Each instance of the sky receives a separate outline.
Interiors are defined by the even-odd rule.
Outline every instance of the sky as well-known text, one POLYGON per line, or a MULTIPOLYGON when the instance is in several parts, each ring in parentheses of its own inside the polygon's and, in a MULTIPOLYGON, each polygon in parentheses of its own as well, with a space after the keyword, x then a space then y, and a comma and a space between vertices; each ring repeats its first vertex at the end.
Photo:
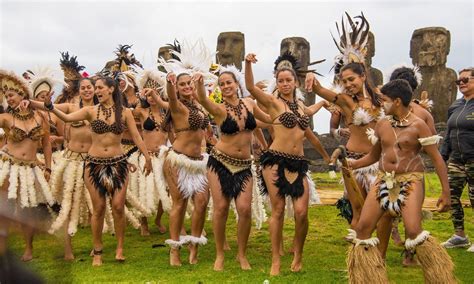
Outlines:
MULTIPOLYGON (((194 41, 201 37, 211 50, 215 50, 219 33, 227 31, 239 31, 245 34, 246 53, 256 53, 259 61, 254 67, 255 80, 271 79, 273 63, 279 54, 280 43, 283 38, 297 36, 307 38, 311 47, 311 60, 326 59, 324 63, 317 66, 317 71, 325 76, 319 79, 327 87, 332 77, 330 70, 337 52, 329 31, 336 32, 335 22, 340 20, 345 10, 354 17, 363 11, 371 26, 371 30, 375 35, 376 52, 372 65, 385 73, 390 72, 393 66, 411 62, 409 55, 410 38, 415 29, 434 26, 444 27, 451 32, 451 44, 447 67, 457 70, 474 65, 473 41, 474 37, 474 1, 316 1, 172 1, 107 1, 103 0, 59 1, 12 1, 0 0, 0 68, 12 70, 20 74, 25 70, 38 66, 49 66, 59 70, 60 51, 67 51, 77 56, 80 64, 85 66, 88 73, 92 74, 102 69, 106 62, 114 59, 113 52, 119 44, 133 44, 132 51, 147 69, 153 67, 156 61, 158 48, 176 39, 194 41)), ((329 129, 329 113, 322 109, 315 117, 315 130, 320 133, 327 133, 329 129)))

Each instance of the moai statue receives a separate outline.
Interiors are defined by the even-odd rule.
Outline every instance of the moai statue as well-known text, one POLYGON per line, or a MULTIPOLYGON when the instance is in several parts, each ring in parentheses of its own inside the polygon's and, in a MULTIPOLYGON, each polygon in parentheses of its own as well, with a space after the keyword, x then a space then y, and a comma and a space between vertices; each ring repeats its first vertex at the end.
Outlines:
POLYGON ((375 38, 373 33, 369 32, 368 42, 367 43, 366 47, 365 66, 368 68, 371 80, 372 80, 372 84, 376 87, 377 86, 383 85, 383 75, 381 71, 379 69, 372 67, 372 59, 375 55, 375 38))
MULTIPOLYGON (((302 66, 301 70, 308 70, 307 66, 310 64, 310 44, 305 38, 301 37, 289 37, 282 39, 280 47, 280 55, 282 55, 288 51, 298 60, 299 66, 302 66)), ((305 94, 305 105, 311 105, 315 103, 315 94, 306 94, 306 91, 304 89, 304 84, 305 78, 302 74, 298 74, 299 87, 301 91, 305 94)))
POLYGON ((419 98, 422 91, 427 91, 429 98, 433 100, 434 104, 432 109, 432 113, 435 123, 446 122, 447 118, 447 110, 456 98, 457 90, 455 83, 457 76, 456 72, 450 68, 446 68, 447 56, 450 50, 450 32, 442 27, 428 27, 415 30, 412 35, 410 43, 410 56, 414 65, 419 66, 422 77, 422 84, 415 90, 415 97, 419 98))
POLYGON ((172 57, 171 53, 170 52, 171 47, 169 45, 167 46, 163 46, 159 48, 158 54, 158 58, 162 58, 166 60, 167 61, 171 59, 172 57))
POLYGON ((245 53, 245 38, 243 33, 239 32, 223 32, 219 34, 217 41, 217 50, 216 59, 217 63, 224 66, 229 65, 235 65, 237 69, 242 70, 242 63, 244 59, 245 53))

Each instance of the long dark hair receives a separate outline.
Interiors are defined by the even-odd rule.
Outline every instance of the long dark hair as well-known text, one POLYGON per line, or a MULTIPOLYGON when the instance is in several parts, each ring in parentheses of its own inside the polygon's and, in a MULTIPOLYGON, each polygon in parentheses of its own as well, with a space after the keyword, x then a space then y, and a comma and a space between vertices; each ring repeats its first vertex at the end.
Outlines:
POLYGON ((366 79, 364 85, 371 99, 372 104, 378 107, 382 106, 381 105, 381 100, 380 98, 375 91, 374 88, 371 83, 371 79, 369 73, 370 72, 366 72, 366 68, 363 63, 360 63, 354 62, 352 63, 346 64, 346 65, 342 67, 339 74, 342 75, 342 73, 346 70, 350 70, 360 76, 365 75, 366 79))
MULTIPOLYGON (((95 80, 91 79, 93 78, 86 77, 85 78, 81 78, 78 82, 79 90, 80 88, 80 83, 81 85, 82 81, 86 81, 86 80, 90 82, 94 87, 95 89, 95 80)), ((94 92, 93 99, 93 105, 97 105, 99 102, 98 98, 97 97, 94 92)), ((83 106, 83 104, 82 97, 80 97, 79 107, 82 108, 83 106)))
POLYGON ((118 130, 121 131, 123 130, 123 125, 121 121, 122 115, 123 106, 122 102, 122 94, 119 89, 117 81, 112 78, 108 77, 104 77, 102 76, 97 79, 97 81, 101 80, 106 86, 110 88, 113 87, 114 89, 112 93, 112 97, 114 102, 115 108, 115 125, 118 130))
POLYGON ((72 80, 69 87, 64 87, 61 93, 56 100, 55 103, 59 104, 61 103, 65 103, 69 101, 75 97, 78 93, 79 89, 79 81, 81 80, 72 80))
POLYGON ((401 79, 406 80, 409 84, 413 91, 418 87, 418 82, 414 71, 413 68, 403 67, 399 67, 393 71, 390 77, 390 81, 392 81, 396 79, 401 79))

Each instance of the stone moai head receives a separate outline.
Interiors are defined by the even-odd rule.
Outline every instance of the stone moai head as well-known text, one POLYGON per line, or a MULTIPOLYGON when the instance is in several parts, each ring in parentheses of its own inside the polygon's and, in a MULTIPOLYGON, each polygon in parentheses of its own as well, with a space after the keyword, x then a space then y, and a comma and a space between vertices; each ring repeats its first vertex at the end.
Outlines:
POLYGON ((288 37, 290 38, 285 38, 281 41, 280 50, 281 55, 288 51, 289 51, 296 57, 299 62, 301 66, 307 66, 310 62, 310 44, 305 38, 301 37, 288 37))
POLYGON ((365 58, 365 62, 366 66, 371 66, 372 62, 372 59, 375 55, 375 38, 373 33, 371 32, 369 32, 368 40, 365 48, 366 50, 365 58))
POLYGON ((415 30, 412 35, 410 43, 410 55, 413 64, 422 67, 445 66, 450 49, 450 32, 442 27, 428 27, 415 30))
POLYGON ((224 66, 229 65, 235 65, 240 71, 242 68, 242 61, 244 60, 245 52, 245 38, 243 33, 239 32, 223 32, 219 34, 217 41, 217 52, 216 57, 217 63, 224 66))
POLYGON ((158 54, 158 58, 162 57, 164 59, 167 61, 171 59, 172 57, 171 53, 170 52, 170 47, 168 46, 163 46, 159 48, 158 54))

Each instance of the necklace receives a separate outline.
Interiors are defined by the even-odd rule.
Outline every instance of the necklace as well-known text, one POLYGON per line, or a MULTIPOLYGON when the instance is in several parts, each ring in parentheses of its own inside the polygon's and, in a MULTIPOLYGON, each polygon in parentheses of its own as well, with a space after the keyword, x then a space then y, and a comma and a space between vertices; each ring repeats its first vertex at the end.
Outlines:
POLYGON ((279 93, 278 98, 282 100, 296 116, 301 117, 301 115, 298 111, 298 104, 295 98, 294 97, 293 102, 290 101, 284 98, 283 98, 279 93))
POLYGON ((99 119, 99 113, 102 112, 102 113, 105 117, 105 120, 108 120, 111 116, 113 111, 114 113, 115 111, 115 105, 113 105, 109 107, 108 108, 101 104, 99 104, 98 109, 97 115, 97 119, 99 119))
POLYGON ((390 121, 392 125, 392 127, 401 127, 408 126, 405 124, 404 126, 404 123, 408 123, 408 119, 410 116, 412 112, 411 113, 411 109, 403 118, 399 119, 398 119, 393 116, 391 117, 390 121))
POLYGON ((226 101, 224 99, 224 104, 226 109, 228 113, 231 111, 235 113, 240 121, 242 115, 242 111, 244 107, 243 101, 240 99, 239 98, 238 103, 236 106, 232 105, 226 101))
POLYGON ((30 108, 25 109, 27 110, 22 111, 19 109, 15 109, 9 108, 8 112, 15 118, 20 120, 25 121, 34 117, 34 113, 32 109, 30 108))
POLYGON ((160 128, 160 124, 162 123, 158 123, 155 118, 151 109, 151 106, 149 109, 149 116, 150 118, 153 122, 155 126, 155 129, 160 128))

